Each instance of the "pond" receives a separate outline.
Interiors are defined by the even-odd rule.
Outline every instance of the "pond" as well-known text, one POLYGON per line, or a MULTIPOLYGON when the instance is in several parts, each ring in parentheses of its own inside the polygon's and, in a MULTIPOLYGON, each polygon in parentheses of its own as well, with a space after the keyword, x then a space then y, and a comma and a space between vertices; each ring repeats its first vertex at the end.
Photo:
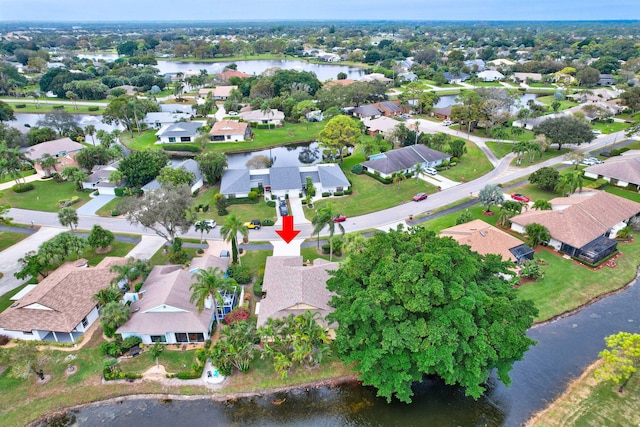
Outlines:
MULTIPOLYGON (((512 113, 516 113, 519 109, 527 105, 528 100, 532 100, 540 105, 545 105, 535 100, 537 99, 538 94, 525 94, 519 96, 517 104, 512 109, 512 113)), ((442 108, 450 106, 456 104, 456 95, 444 95, 440 97, 439 102, 434 105, 434 108, 442 108)))
POLYGON ((318 163, 322 160, 321 149, 318 142, 307 143, 290 145, 268 149, 243 153, 233 153, 227 155, 228 169, 245 169, 248 161, 252 158, 258 156, 263 156, 273 161, 272 166, 276 167, 299 166, 310 165, 318 163))
POLYGON ((158 427, 173 426, 178 418, 183 427, 204 425, 225 426, 232 425, 255 426, 425 426, 518 426, 561 394, 569 382, 577 377, 597 358, 598 352, 604 348, 603 338, 620 331, 638 332, 640 321, 640 287, 637 282, 624 290, 594 303, 575 314, 532 328, 527 334, 539 343, 529 350, 522 361, 516 362, 511 373, 512 384, 509 389, 492 377, 487 385, 487 393, 476 401, 465 396, 459 387, 446 386, 441 381, 428 379, 416 386, 413 403, 406 405, 377 398, 371 388, 354 385, 300 389, 269 396, 246 398, 224 403, 202 400, 166 402, 140 399, 115 403, 101 403, 81 409, 76 414, 79 425, 96 425, 113 426, 128 425, 158 427), (285 399, 280 406, 272 403, 285 399))
MULTIPOLYGON (((364 75, 364 69, 356 67, 351 67, 343 65, 329 64, 317 64, 299 60, 256 60, 234 61, 238 70, 251 75, 257 75, 270 68, 293 69, 292 70, 314 72, 320 81, 325 81, 331 79, 336 80, 338 73, 345 73, 349 79, 357 80, 364 75)), ((233 62, 219 62, 215 63, 197 62, 181 62, 162 60, 158 60, 156 67, 159 69, 161 74, 193 71, 197 72, 202 69, 206 69, 209 74, 216 74, 221 72, 224 68, 233 62)), ((103 59, 106 61, 113 61, 119 57, 115 54, 80 54, 78 58, 87 58, 96 60, 103 59)))
MULTIPOLYGON (((77 124, 84 129, 88 125, 94 125, 97 130, 111 131, 115 129, 124 129, 124 127, 117 125, 109 125, 102 122, 102 115, 77 114, 73 114, 77 124)), ((37 121, 44 119, 44 114, 18 113, 15 114, 16 120, 8 122, 9 125, 18 129, 22 132, 28 132, 30 127, 37 126, 37 121)))

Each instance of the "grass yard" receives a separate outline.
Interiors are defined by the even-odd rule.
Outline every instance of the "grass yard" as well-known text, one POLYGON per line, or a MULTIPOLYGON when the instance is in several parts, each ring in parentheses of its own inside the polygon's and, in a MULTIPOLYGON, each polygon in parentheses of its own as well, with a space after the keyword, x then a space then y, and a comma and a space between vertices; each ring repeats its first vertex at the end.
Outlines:
MULTIPOLYGON (((559 100, 560 106, 559 111, 566 110, 579 104, 577 102, 569 99, 559 100)), ((556 100, 554 95, 547 95, 543 96, 536 97, 536 101, 551 107, 552 103, 556 100)))
POLYGON ((106 256, 115 257, 123 257, 133 249, 136 245, 136 243, 114 241, 111 246, 113 248, 107 253, 96 253, 94 248, 89 248, 82 254, 81 258, 84 258, 88 260, 90 266, 95 266, 103 260, 106 256))
POLYGON ((631 426, 640 424, 640 382, 637 376, 630 381, 621 394, 617 392, 618 387, 610 382, 599 382, 594 377, 594 372, 601 364, 595 363, 584 372, 582 376, 571 384, 567 392, 556 401, 547 409, 526 425, 531 426, 566 426, 570 425, 579 426, 631 426))
MULTIPOLYGON (((159 265, 168 265, 173 264, 169 260, 169 256, 168 251, 165 255, 164 250, 165 247, 161 247, 149 260, 149 261, 152 266, 159 265)), ((188 260, 190 260, 197 256, 197 248, 187 248, 183 247, 183 250, 188 254, 188 260)))
POLYGON ((460 181, 464 178, 466 181, 470 181, 479 177, 491 171, 493 167, 491 163, 482 152, 474 143, 467 141, 466 143, 467 153, 460 158, 458 164, 450 169, 445 170, 438 172, 443 176, 454 181, 460 181))
MULTIPOLYGON (((239 204, 229 205, 227 209, 230 214, 234 214, 244 221, 248 221, 252 219, 258 219, 262 220, 267 218, 277 220, 275 207, 269 207, 262 197, 257 204, 239 204)), ((200 191, 194 202, 195 207, 200 204, 204 205, 208 204, 209 208, 208 212, 197 212, 197 220, 208 219, 214 219, 221 226, 228 216, 222 216, 218 215, 213 198, 215 194, 219 192, 219 185, 216 186, 210 187, 203 191, 200 191)))
POLYGON ((26 238, 31 235, 23 233, 18 232, 4 231, 0 231, 0 251, 2 251, 26 238))
MULTIPOLYGON (((526 130, 521 134, 517 134, 513 133, 513 127, 505 127, 506 132, 504 138, 505 140, 522 141, 528 141, 533 140, 535 136, 532 131, 526 130)), ((485 129, 481 128, 475 128, 472 132, 472 136, 476 136, 484 138, 493 138, 493 136, 487 133, 485 129)), ((466 127, 461 127, 458 125, 453 125, 454 130, 457 126, 458 131, 462 134, 467 135, 466 127)))
MULTIPOLYGON (((22 171, 20 174, 21 177, 24 177, 32 175, 36 173, 34 169, 28 169, 30 170, 22 171)), ((15 184, 15 182, 14 178, 7 175, 0 178, 0 183, 4 183, 13 181, 15 184)))
POLYGON ((640 193, 636 191, 630 190, 620 187, 613 185, 607 185, 604 189, 606 192, 640 203, 640 193))
POLYGON ((541 199, 546 200, 550 200, 561 195, 551 191, 547 191, 540 188, 534 184, 527 183, 508 190, 508 194, 518 193, 523 194, 527 196, 533 201, 541 199))
POLYGON ((1 193, 0 200, 3 204, 7 204, 14 208, 28 209, 49 212, 58 212, 60 209, 59 200, 69 199, 73 196, 78 196, 80 201, 70 206, 76 210, 90 199, 89 192, 78 191, 76 185, 71 182, 64 182, 58 183, 51 179, 47 180, 39 180, 33 182, 35 189, 24 193, 15 193, 10 189, 5 190, 1 193))
POLYGON ((103 217, 112 217, 111 213, 113 210, 117 210, 117 207, 120 202, 125 198, 122 197, 117 197, 113 199, 96 211, 96 215, 103 217))
MULTIPOLYGON (((181 344, 176 347, 175 345, 167 345, 165 350, 161 352, 158 358, 158 363, 164 366, 168 373, 176 373, 182 371, 189 371, 193 363, 196 362, 195 355, 195 350, 181 351, 181 344)), ((124 372, 128 372, 141 374, 150 368, 155 365, 155 358, 151 358, 150 353, 143 352, 137 357, 126 359, 119 363, 124 372)))
POLYGON ((254 277, 258 274, 259 270, 263 268, 266 264, 266 258, 272 255, 272 251, 266 250, 248 250, 240 257, 240 261, 243 266, 247 266, 254 271, 254 277))
POLYGON ((12 305, 15 301, 11 300, 10 298, 12 297, 22 290, 28 283, 28 282, 10 291, 5 294, 0 296, 0 313, 2 312, 12 305))
MULTIPOLYGON (((313 247, 305 248, 301 248, 301 255, 304 261, 308 260, 313 261, 319 258, 329 261, 329 254, 322 254, 318 251, 315 245, 313 247)), ((338 229, 334 235, 334 244, 336 239, 341 236, 338 229)), ((334 253, 333 261, 338 261, 342 260, 342 257, 336 257, 334 253)), ((324 237, 320 240, 329 239, 324 237)))
POLYGON ((629 128, 630 124, 622 122, 616 122, 616 121, 609 123, 607 122, 595 121, 592 122, 593 128, 599 130, 604 134, 608 134, 624 130, 629 128))
MULTIPOLYGON (((549 148, 546 152, 542 152, 540 157, 536 155, 534 162, 530 163, 528 154, 524 154, 523 160, 520 166, 516 166, 516 158, 511 162, 511 166, 524 168, 547 160, 562 155, 564 155, 570 151, 568 148, 564 148, 558 151, 555 146, 549 148)), ((485 144, 498 158, 502 158, 513 151, 513 143, 489 141, 485 144)))
POLYGON ((158 131, 155 129, 150 129, 143 132, 139 136, 135 132, 133 137, 127 132, 122 133, 119 138, 122 143, 129 148, 133 150, 155 149, 160 150, 162 146, 160 145, 155 145, 157 138, 155 134, 158 131))
MULTIPOLYGON (((70 102, 64 102, 38 101, 38 106, 34 102, 32 98, 30 101, 25 101, 25 108, 16 108, 16 103, 11 103, 15 112, 18 113, 31 113, 44 114, 54 112, 53 106, 63 106, 64 108, 54 110, 56 111, 63 110, 72 114, 80 114, 101 115, 107 104, 103 106, 93 106, 79 105, 76 107, 70 102), (97 107, 98 110, 93 111, 88 109, 90 108, 95 109, 97 107)), ((19 105, 23 103, 18 103, 19 105)))

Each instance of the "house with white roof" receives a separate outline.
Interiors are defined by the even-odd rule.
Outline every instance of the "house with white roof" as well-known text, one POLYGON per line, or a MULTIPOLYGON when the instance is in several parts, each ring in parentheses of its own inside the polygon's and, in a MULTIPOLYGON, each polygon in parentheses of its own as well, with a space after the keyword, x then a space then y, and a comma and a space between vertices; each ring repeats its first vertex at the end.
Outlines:
POLYGON ((284 113, 278 110, 274 109, 270 109, 269 111, 264 112, 260 110, 254 110, 241 112, 239 115, 240 118, 246 122, 253 123, 253 124, 272 125, 278 126, 281 125, 285 117, 284 113))
MULTIPOLYGON (((174 169, 183 169, 193 174, 194 180, 190 184, 190 188, 192 193, 204 185, 204 177, 202 173, 199 168, 198 163, 193 159, 188 159, 181 162, 173 161, 168 165, 174 169)), ((142 187, 142 191, 151 191, 160 188, 161 186, 160 182, 156 178, 151 181, 142 187)))
POLYGON ((99 194, 104 195, 115 195, 116 183, 110 182, 109 178, 112 172, 118 169, 119 161, 115 161, 107 165, 96 165, 82 184, 84 190, 98 190, 99 194))
POLYGON ((478 78, 486 82, 490 82, 503 80, 505 77, 503 74, 498 71, 492 70, 484 70, 486 71, 479 72, 477 75, 478 78))
POLYGON ((181 122, 167 125, 162 127, 156 134, 158 140, 162 143, 183 143, 194 142, 199 133, 199 128, 205 125, 203 122, 181 122))
POLYGON ((425 168, 438 166, 445 160, 451 160, 451 155, 434 150, 424 145, 419 144, 388 151, 373 155, 367 161, 360 163, 366 171, 376 174, 383 178, 391 177, 394 173, 399 172, 407 174, 412 172, 416 164, 419 163, 425 168))
POLYGON ((146 114, 146 115, 142 122, 148 126, 156 129, 160 129, 164 126, 166 126, 182 121, 189 121, 192 117, 190 114, 182 112, 151 112, 146 114))

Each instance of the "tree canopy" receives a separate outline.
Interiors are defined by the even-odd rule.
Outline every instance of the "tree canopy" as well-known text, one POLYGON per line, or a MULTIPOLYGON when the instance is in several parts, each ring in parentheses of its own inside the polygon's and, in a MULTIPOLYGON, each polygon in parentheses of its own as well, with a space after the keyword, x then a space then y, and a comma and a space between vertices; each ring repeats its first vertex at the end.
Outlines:
POLYGON ((544 121, 533 129, 536 135, 540 134, 544 134, 551 144, 557 144, 559 151, 564 144, 574 144, 578 145, 592 141, 595 137, 589 124, 572 116, 561 116, 548 119, 544 121))
POLYGON ((340 115, 332 118, 325 126, 318 138, 322 146, 337 151, 342 163, 343 157, 343 147, 355 145, 358 141, 361 134, 360 128, 357 122, 351 118, 343 115, 340 115))
POLYGON ((141 187, 156 178, 162 168, 166 166, 168 159, 167 155, 161 151, 155 150, 142 150, 135 151, 121 160, 118 166, 118 170, 126 177, 128 184, 133 187, 141 187))
POLYGON ((327 319, 337 322, 335 346, 343 363, 353 363, 361 381, 378 389, 378 395, 410 403, 412 382, 423 380, 424 375, 438 375, 448 384, 457 384, 465 388, 466 394, 478 398, 485 390, 484 385, 494 367, 502 383, 510 384, 509 372, 512 366, 534 342, 525 334, 537 312, 532 302, 517 298, 515 291, 502 275, 513 263, 501 261, 497 255, 481 255, 449 238, 439 238, 432 232, 417 227, 406 232, 400 230, 375 234, 356 252, 351 253, 327 284, 328 289, 336 294, 329 303, 336 309, 327 319))

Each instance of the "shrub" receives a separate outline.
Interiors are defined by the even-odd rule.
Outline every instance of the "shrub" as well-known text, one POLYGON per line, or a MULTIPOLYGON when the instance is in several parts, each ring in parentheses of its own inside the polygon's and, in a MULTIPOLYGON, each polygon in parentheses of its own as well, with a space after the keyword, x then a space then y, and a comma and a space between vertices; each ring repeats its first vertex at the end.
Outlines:
POLYGON ((64 105, 57 105, 52 107, 54 108, 52 109, 57 110, 64 110, 65 106, 64 108, 64 105))
POLYGON ((178 379, 186 380, 195 379, 199 379, 201 375, 201 373, 192 371, 188 371, 186 372, 179 372, 172 377, 174 377, 178 379))
POLYGON ((105 341, 100 345, 100 349, 104 355, 107 355, 113 357, 118 357, 122 355, 122 350, 120 344, 116 341, 105 341))
POLYGON ((227 203, 230 205, 243 204, 255 204, 259 202, 258 198, 252 199, 248 197, 241 197, 243 198, 237 197, 239 198, 231 198, 227 199, 227 203))
POLYGON ((22 193, 30 191, 34 189, 35 188, 33 184, 31 183, 19 183, 21 184, 16 184, 12 186, 12 190, 16 193, 22 193))
POLYGON ((224 317, 224 321, 227 325, 238 322, 243 321, 247 321, 250 316, 248 308, 244 307, 236 307, 224 317))
POLYGON ((233 278, 237 283, 242 284, 247 284, 252 280, 253 276, 253 272, 248 266, 237 264, 232 264, 229 269, 229 277, 233 278))
POLYGON ((163 144, 162 149, 165 151, 170 151, 174 152, 178 151, 191 152, 198 152, 202 151, 200 147, 196 145, 186 144, 180 144, 173 143, 169 144, 163 144))
POLYGON ((344 190, 344 194, 346 195, 350 195, 354 192, 353 191, 352 187, 347 188, 349 189, 344 190))
POLYGON ((262 220, 262 226, 272 226, 276 223, 270 218, 265 218, 267 219, 262 220))
POLYGON ((16 104, 13 106, 17 109, 19 109, 26 108, 26 104, 16 104))
POLYGON ((128 350, 133 347, 142 343, 142 339, 140 337, 136 336, 132 336, 125 339, 124 340, 121 345, 122 350, 124 351, 128 350))
POLYGON ((456 163, 460 160, 456 157, 452 157, 450 161, 450 165, 452 163, 456 163))
POLYGON ((0 346, 3 346, 7 344, 11 341, 11 338, 6 335, 0 334, 0 346))
POLYGON ((520 274, 524 277, 529 278, 536 281, 544 278, 544 272, 540 266, 533 260, 529 260, 525 262, 520 274))
POLYGON ((344 192, 340 191, 336 191, 335 193, 334 191, 334 196, 343 196, 344 194, 344 192))
POLYGON ((329 197, 331 194, 328 192, 324 192, 321 194, 323 198, 329 197))
POLYGON ((200 248, 198 248, 197 251, 197 253, 201 255, 202 254, 204 253, 204 249, 200 248))
POLYGON ((204 364, 205 363, 207 358, 208 358, 208 354, 207 350, 203 348, 200 348, 196 350, 195 355, 196 359, 202 364, 204 364))
POLYGON ((118 210, 114 209, 115 210, 111 210, 110 214, 112 215, 110 216, 119 216, 120 214, 120 212, 118 210))
POLYGON ((251 200, 257 200, 258 196, 258 193, 254 191, 250 191, 248 194, 248 198, 251 200))
POLYGON ((276 206, 276 202, 274 200, 270 200, 266 202, 267 206, 270 207, 274 208, 276 206))
POLYGON ((252 289, 255 296, 260 297, 262 296, 262 287, 263 279, 264 278, 260 277, 253 283, 252 289))
POLYGON ((360 164, 355 164, 351 170, 352 173, 359 175, 363 173, 363 166, 360 164))
POLYGON ((80 198, 77 196, 72 196, 72 198, 70 200, 71 204, 74 204, 80 201, 80 198))
POLYGON ((89 106, 88 109, 88 111, 92 112, 99 111, 99 107, 97 106, 89 106))
POLYGON ((199 193, 200 189, 201 188, 198 188, 192 192, 192 197, 197 197, 199 193))

